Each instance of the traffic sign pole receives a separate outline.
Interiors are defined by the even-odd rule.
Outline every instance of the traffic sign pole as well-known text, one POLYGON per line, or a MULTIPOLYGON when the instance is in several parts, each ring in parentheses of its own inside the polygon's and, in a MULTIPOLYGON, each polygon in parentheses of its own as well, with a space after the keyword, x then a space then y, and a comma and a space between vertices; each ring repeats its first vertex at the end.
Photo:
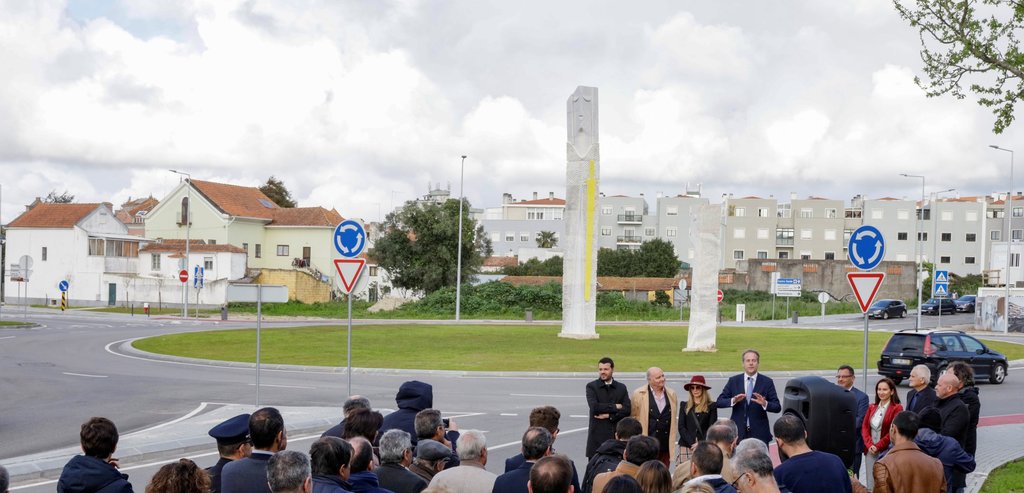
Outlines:
POLYGON ((352 395, 352 296, 351 292, 355 287, 366 260, 355 258, 362 252, 366 242, 366 234, 362 224, 354 220, 345 220, 336 227, 333 239, 333 245, 340 255, 348 258, 348 260, 340 259, 334 261, 342 282, 343 287, 348 296, 347 333, 347 361, 348 395, 352 395), (343 269, 342 265, 351 265, 358 265, 350 280, 346 277, 347 270, 343 269))
MULTIPOLYGON (((884 260, 885 252, 885 242, 884 237, 878 229, 869 225, 862 225, 851 234, 847 248, 848 257, 851 263, 858 269, 862 271, 870 271, 880 264, 884 260)), ((884 273, 878 273, 881 277, 868 296, 866 301, 861 299, 857 285, 854 281, 855 273, 849 273, 848 279, 860 303, 864 317, 863 374, 862 379, 865 393, 869 393, 868 382, 868 345, 869 341, 868 334, 869 329, 867 308, 884 279, 884 273)))

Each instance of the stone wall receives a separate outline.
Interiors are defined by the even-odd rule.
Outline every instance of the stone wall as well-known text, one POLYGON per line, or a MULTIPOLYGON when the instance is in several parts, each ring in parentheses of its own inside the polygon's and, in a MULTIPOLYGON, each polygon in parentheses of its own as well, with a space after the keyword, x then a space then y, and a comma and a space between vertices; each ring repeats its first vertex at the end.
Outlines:
MULTIPOLYGON (((731 269, 719 272, 719 285, 721 289, 732 289, 752 291, 771 291, 772 272, 778 272, 780 278, 801 278, 803 292, 825 290, 838 299, 848 295, 852 301, 852 292, 846 276, 847 272, 859 272, 846 260, 755 259, 749 259, 745 262, 746 272, 731 269)), ((916 264, 908 261, 882 261, 873 272, 885 272, 886 276, 875 299, 889 298, 906 300, 917 297, 916 285, 914 281, 916 264)))
POLYGON ((316 279, 304 271, 288 269, 260 269, 260 274, 254 281, 259 284, 287 285, 289 292, 289 300, 296 300, 306 304, 327 302, 331 300, 330 286, 316 279))

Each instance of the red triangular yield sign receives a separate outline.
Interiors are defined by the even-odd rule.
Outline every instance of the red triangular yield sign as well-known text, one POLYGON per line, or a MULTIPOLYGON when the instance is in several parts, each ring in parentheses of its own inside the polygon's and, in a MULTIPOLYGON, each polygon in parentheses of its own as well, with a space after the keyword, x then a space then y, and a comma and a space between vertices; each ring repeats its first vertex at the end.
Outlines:
POLYGON ((847 274, 848 281, 853 290, 862 311, 866 312, 870 306, 884 279, 885 275, 883 272, 852 272, 847 274))
POLYGON ((364 258, 354 258, 352 259, 335 259, 334 262, 340 277, 343 291, 347 294, 351 293, 356 283, 360 276, 366 261, 364 258))

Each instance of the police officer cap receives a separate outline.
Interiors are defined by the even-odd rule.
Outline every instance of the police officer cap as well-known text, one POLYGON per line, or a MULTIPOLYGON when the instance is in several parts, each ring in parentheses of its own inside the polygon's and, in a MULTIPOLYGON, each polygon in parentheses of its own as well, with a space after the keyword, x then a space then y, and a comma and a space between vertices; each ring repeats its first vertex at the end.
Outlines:
POLYGON ((231 444, 240 443, 246 440, 249 434, 249 426, 248 428, 250 414, 245 413, 228 419, 209 430, 209 435, 217 440, 218 444, 231 444))

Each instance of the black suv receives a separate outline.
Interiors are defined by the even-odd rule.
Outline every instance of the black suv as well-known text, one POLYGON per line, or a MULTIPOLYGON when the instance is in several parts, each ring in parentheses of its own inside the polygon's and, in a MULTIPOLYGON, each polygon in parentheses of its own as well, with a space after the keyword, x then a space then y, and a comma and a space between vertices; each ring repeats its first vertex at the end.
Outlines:
POLYGON ((911 329, 893 333, 886 345, 877 364, 879 374, 891 378, 898 384, 909 375, 913 367, 919 364, 925 364, 931 371, 931 379, 933 384, 950 361, 964 361, 972 366, 977 381, 987 377, 992 384, 1001 384, 1007 376, 1008 361, 1004 355, 989 348, 980 341, 960 331, 941 330, 916 332, 911 329))
POLYGON ((938 300, 931 298, 921 305, 921 314, 938 314, 939 310, 943 313, 955 314, 957 310, 956 302, 951 299, 945 298, 938 300))

